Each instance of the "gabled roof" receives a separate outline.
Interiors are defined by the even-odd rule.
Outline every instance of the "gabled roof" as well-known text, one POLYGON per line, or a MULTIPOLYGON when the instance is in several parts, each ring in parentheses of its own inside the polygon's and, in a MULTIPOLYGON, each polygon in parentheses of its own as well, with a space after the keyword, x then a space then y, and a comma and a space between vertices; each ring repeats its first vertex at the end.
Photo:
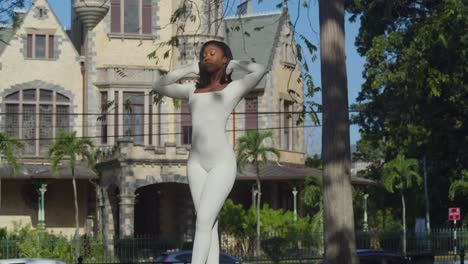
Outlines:
MULTIPOLYGON (((285 10, 282 12, 278 12, 261 14, 245 15, 225 18, 225 41, 230 47, 232 51, 234 59, 239 60, 254 61, 266 66, 267 70, 271 70, 273 60, 275 53, 275 49, 280 35, 281 29, 287 18, 287 11, 285 10)), ((265 85, 265 77, 258 86, 263 88, 265 85)), ((238 75, 234 71, 233 75, 233 79, 238 79, 238 75)))
MULTIPOLYGON (((72 179, 72 175, 71 170, 68 164, 64 163, 58 167, 56 174, 51 171, 50 165, 44 164, 21 164, 17 175, 13 175, 12 171, 11 166, 7 165, 3 166, 0 170, 0 179, 15 179, 19 180, 30 179, 72 179)), ((98 178, 97 174, 83 162, 77 162, 75 169, 75 179, 94 179, 98 178)))
POLYGON ((3 51, 8 44, 11 38, 14 34, 14 30, 10 27, 0 27, 0 55, 1 55, 3 51))
MULTIPOLYGON (((61 31, 63 33, 63 37, 67 39, 67 42, 71 43, 70 37, 60 22, 54 11, 47 0, 33 0, 27 11, 26 11, 24 15, 21 23, 16 29, 8 28, 10 30, 4 30, 0 27, 0 37, 5 34, 5 39, 4 37, 5 42, 0 41, 0 57, 11 39, 15 34, 17 30, 18 30, 23 27, 24 22, 31 14, 34 7, 39 1, 43 2, 46 6, 49 11, 48 15, 49 14, 50 14, 57 25, 57 29, 61 31)), ((79 56, 78 52, 75 47, 73 44, 73 50, 75 51, 77 56, 79 56)))
MULTIPOLYGON (((324 173, 319 169, 306 167, 301 165, 296 165, 294 166, 286 164, 281 164, 269 162, 269 163, 260 166, 260 178, 263 180, 304 180, 308 176, 313 174, 322 177, 324 173)), ((237 173, 237 180, 256 180, 256 172, 254 166, 250 164, 247 164, 242 171, 237 173)), ((364 186, 369 185, 377 185, 377 182, 369 179, 351 176, 351 184, 355 186, 360 185, 364 186)))

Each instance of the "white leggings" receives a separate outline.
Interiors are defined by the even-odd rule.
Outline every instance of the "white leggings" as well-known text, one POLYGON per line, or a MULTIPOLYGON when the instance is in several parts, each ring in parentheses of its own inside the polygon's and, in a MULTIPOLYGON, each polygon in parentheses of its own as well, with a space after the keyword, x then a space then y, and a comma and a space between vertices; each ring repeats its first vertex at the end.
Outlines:
POLYGON ((191 194, 193 199, 197 216, 196 221, 196 229, 195 236, 192 259, 192 264, 219 264, 219 249, 218 226, 217 216, 230 192, 233 186, 236 175, 236 160, 234 155, 229 155, 224 159, 220 159, 213 168, 206 169, 199 161, 204 159, 198 155, 190 155, 187 166, 187 171, 191 194))

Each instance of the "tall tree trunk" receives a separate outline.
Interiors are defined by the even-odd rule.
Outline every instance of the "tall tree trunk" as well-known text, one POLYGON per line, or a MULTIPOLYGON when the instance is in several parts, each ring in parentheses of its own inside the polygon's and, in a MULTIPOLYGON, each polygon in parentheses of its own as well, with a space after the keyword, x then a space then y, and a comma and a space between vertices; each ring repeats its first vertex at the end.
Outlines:
POLYGON ((325 242, 325 254, 326 262, 331 264, 358 263, 355 243, 354 218, 350 177, 350 149, 347 80, 345 58, 344 23, 344 0, 319 0, 320 42, 321 76, 323 109, 322 154, 324 165, 323 181, 324 191, 324 220, 325 242))
POLYGON ((74 168, 72 168, 72 176, 73 190, 74 198, 75 218, 75 229, 76 227, 75 234, 75 254, 76 260, 77 262, 80 255, 80 246, 79 227, 79 214, 78 207, 77 190, 75 177, 74 172, 74 168))
POLYGON ((427 182, 427 175, 426 162, 426 158, 424 155, 423 162, 423 169, 424 187, 425 202, 426 210, 426 217, 425 215, 426 221, 426 230, 430 235, 430 205, 427 182))
POLYGON ((402 250, 403 256, 406 256, 406 219, 406 208, 405 199, 403 191, 401 193, 402 211, 402 216, 403 234, 403 241, 402 250))
POLYGON ((257 179, 257 191, 258 189, 257 198, 257 229, 256 248, 256 256, 259 257, 260 255, 260 246, 261 248, 260 234, 261 216, 260 217, 261 199, 261 184, 259 172, 259 166, 257 163, 256 167, 257 179))

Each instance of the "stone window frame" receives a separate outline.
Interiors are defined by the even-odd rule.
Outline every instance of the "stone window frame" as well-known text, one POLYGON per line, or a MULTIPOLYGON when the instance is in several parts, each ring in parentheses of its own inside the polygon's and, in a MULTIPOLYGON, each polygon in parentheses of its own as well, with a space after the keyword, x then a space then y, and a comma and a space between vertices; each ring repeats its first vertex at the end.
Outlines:
POLYGON ((142 39, 154 39, 154 25, 155 21, 154 20, 155 12, 156 8, 153 0, 140 0, 138 5, 139 9, 139 32, 135 33, 125 32, 125 0, 111 0, 110 5, 111 7, 109 11, 109 32, 108 34, 110 38, 124 38, 135 39, 133 38, 142 39), (143 33, 143 25, 145 21, 143 21, 144 9, 144 1, 149 1, 151 6, 150 14, 151 16, 149 19, 150 23, 149 28, 150 32, 147 33, 143 33), (120 10, 119 17, 120 23, 119 27, 119 31, 113 31, 112 16, 113 8, 113 2, 119 2, 118 6, 120 10))
POLYGON ((281 48, 280 53, 281 58, 280 60, 283 65, 290 68, 295 68, 297 63, 297 58, 295 58, 295 51, 293 47, 290 42, 288 44, 288 41, 283 41, 281 44, 281 48))
POLYGON ((145 129, 147 125, 145 123, 145 103, 146 105, 145 95, 144 91, 122 90, 122 105, 119 107, 122 107, 122 124, 123 132, 122 137, 127 138, 132 137, 135 144, 144 144, 146 136, 145 133, 145 129), (133 109, 128 113, 126 113, 126 107, 128 107, 126 100, 127 96, 132 97, 136 95, 137 96, 141 96, 142 100, 135 102, 130 102, 130 107, 137 106, 142 107, 143 112, 139 113, 132 113, 133 109), (143 134, 141 136, 141 140, 137 140, 135 137, 135 132, 136 128, 134 123, 136 115, 140 115, 142 119, 142 124, 141 122, 140 128, 143 134), (130 123, 128 124, 130 131, 125 131, 126 124, 125 121, 125 115, 130 115, 130 123))
MULTIPOLYGON (((18 113, 17 118, 18 124, 17 131, 17 135, 10 135, 23 141, 23 120, 24 116, 23 109, 25 105, 34 105, 35 109, 35 119, 34 154, 23 154, 23 156, 29 157, 41 157, 47 154, 41 153, 40 138, 40 119, 41 121, 40 109, 41 105, 52 105, 52 110, 51 114, 52 118, 51 122, 52 124, 52 132, 51 139, 55 138, 58 131, 56 126, 57 120, 57 106, 67 106, 69 118, 67 132, 72 129, 71 117, 72 113, 72 99, 67 95, 59 91, 52 89, 37 87, 29 87, 10 92, 3 97, 3 106, 6 112, 7 105, 14 105, 18 106, 18 113), (35 100, 24 100, 23 92, 28 90, 35 90, 35 100), (41 100, 41 90, 53 93, 52 94, 52 100, 41 100), (58 93, 62 97, 69 101, 62 101, 58 100, 58 93), (7 98, 14 94, 17 93, 18 97, 14 99, 7 98)), ((7 121, 5 120, 4 124, 6 125, 7 121)))
POLYGON ((192 138, 193 128, 191 120, 191 116, 190 107, 187 100, 183 100, 179 108, 180 112, 180 120, 179 124, 180 130, 180 145, 185 146, 190 146, 192 143, 192 138))
POLYGON ((30 60, 56 60, 57 51, 56 42, 57 42, 56 29, 43 29, 27 28, 26 31, 25 51, 24 53, 25 59, 30 60), (40 58, 36 57, 36 35, 45 35, 45 56, 40 58), (28 53, 30 43, 29 42, 29 36, 31 36, 31 57, 28 53), (51 38, 49 37, 53 37, 53 44, 50 43, 51 38), (53 53, 51 56, 50 52, 52 46, 53 53))
POLYGON ((259 116, 258 117, 259 101, 260 97, 256 94, 250 94, 245 97, 245 114, 244 125, 246 130, 258 130, 259 126, 258 124, 258 120, 259 116), (253 107, 254 109, 251 108, 253 107))
POLYGON ((293 106, 293 102, 289 100, 281 100, 282 102, 281 107, 282 109, 281 114, 282 112, 282 121, 281 128, 282 126, 281 141, 282 143, 281 148, 288 151, 291 151, 294 143, 293 137, 292 124, 293 121, 292 114, 291 114, 287 112, 292 112, 293 106))

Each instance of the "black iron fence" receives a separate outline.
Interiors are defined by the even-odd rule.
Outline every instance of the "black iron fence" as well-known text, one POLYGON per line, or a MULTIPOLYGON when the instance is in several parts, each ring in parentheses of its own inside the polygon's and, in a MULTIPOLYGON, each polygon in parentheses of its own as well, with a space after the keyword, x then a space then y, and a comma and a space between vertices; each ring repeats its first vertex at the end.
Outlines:
MULTIPOLYGON (((323 255, 323 233, 311 233, 309 234, 298 234, 288 237, 272 234, 264 235, 261 239, 261 250, 256 249, 255 237, 240 237, 224 234, 220 236, 220 246, 223 251, 245 262, 252 263, 318 263, 323 255)), ((175 250, 191 249, 191 244, 177 245, 169 245, 153 237, 144 237, 117 239, 107 243, 99 238, 82 238, 80 244, 80 251, 82 263, 155 263, 159 256, 165 252, 175 250)), ((435 229, 428 233, 407 232, 406 243, 406 255, 416 263, 460 263, 460 251, 468 248, 468 229, 456 229, 456 239, 454 229, 435 229), (433 262, 423 262, 429 259, 433 262)), ((23 239, 6 239, 0 240, 0 259, 34 257, 61 259, 68 263, 78 263, 74 256, 74 240, 49 235, 23 239)), ((381 249, 388 252, 402 253, 403 238, 401 232, 356 232, 357 248, 366 248, 381 249)))

